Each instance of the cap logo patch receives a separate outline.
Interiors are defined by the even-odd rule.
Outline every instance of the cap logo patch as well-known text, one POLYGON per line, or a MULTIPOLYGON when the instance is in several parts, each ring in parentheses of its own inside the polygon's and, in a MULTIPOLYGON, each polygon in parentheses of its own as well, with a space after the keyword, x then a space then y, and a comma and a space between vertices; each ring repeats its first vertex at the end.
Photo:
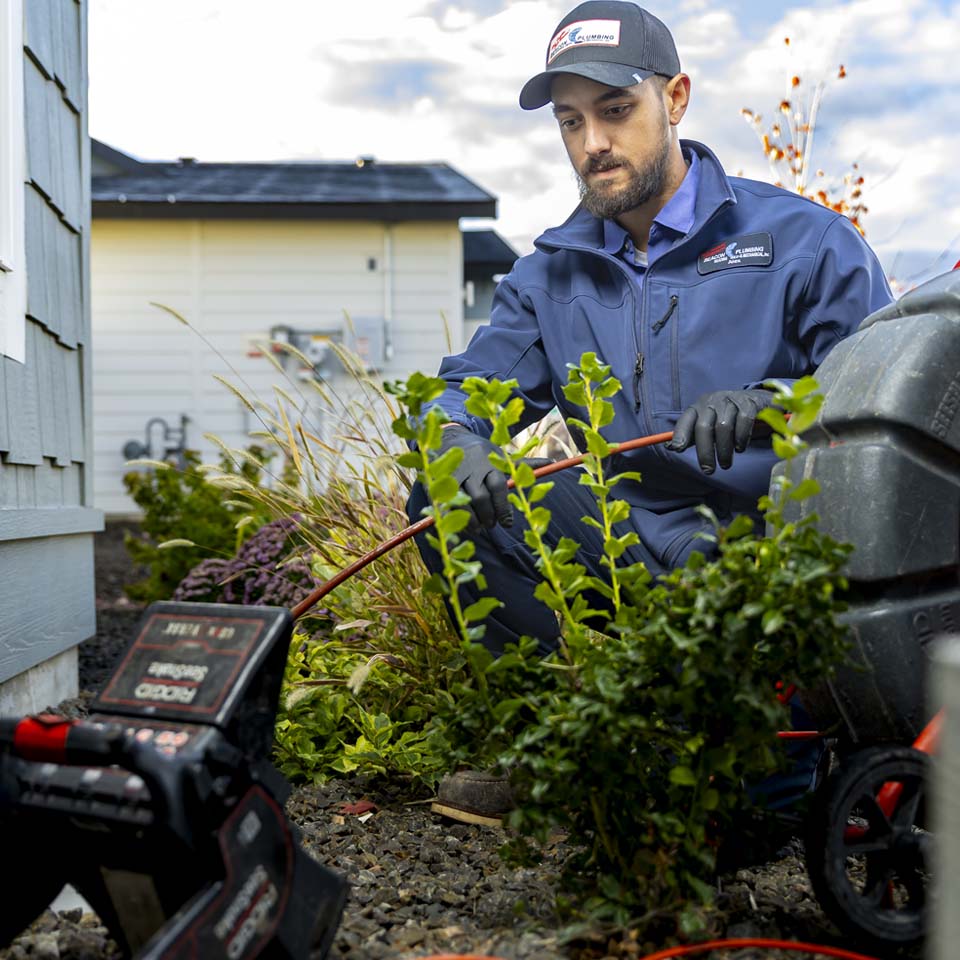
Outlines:
POLYGON ((697 265, 699 274, 705 275, 719 270, 742 267, 769 266, 773 261, 773 243, 771 233, 763 232, 728 239, 713 246, 700 254, 697 265))
POLYGON ((620 46, 620 37, 621 21, 600 19, 574 22, 566 25, 555 34, 550 43, 547 59, 547 65, 571 47, 596 45, 603 46, 620 46))

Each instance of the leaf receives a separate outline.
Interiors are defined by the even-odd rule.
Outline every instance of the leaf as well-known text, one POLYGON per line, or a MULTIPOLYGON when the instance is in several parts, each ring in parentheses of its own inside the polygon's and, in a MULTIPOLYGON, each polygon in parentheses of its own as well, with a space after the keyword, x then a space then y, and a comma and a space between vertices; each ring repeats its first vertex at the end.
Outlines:
POLYGON ((811 399, 805 407, 791 416, 790 425, 791 431, 800 434, 807 430, 816 420, 823 401, 822 395, 811 399))
POLYGON ((675 785, 692 787, 697 785, 697 779, 692 769, 686 766, 680 765, 671 768, 668 775, 669 781, 675 785))
POLYGON ((498 721, 502 723, 516 714, 520 709, 526 705, 526 700, 523 698, 513 698, 501 701, 493 707, 493 715, 498 721))
POLYGON ((359 768, 359 764, 344 754, 342 754, 329 764, 330 769, 340 773, 351 773, 359 768))
POLYGON ((761 620, 761 625, 763 633, 768 636, 780 629, 784 624, 786 620, 785 616, 780 610, 770 609, 765 612, 761 620))
POLYGON ((610 454, 611 448, 610 444, 598 433, 594 429, 586 432, 585 437, 588 452, 600 458, 605 458, 610 454))
POLYGON ((452 447, 442 454, 432 458, 430 461, 430 475, 437 478, 451 475, 461 463, 463 459, 464 453, 462 447, 452 447))
POLYGON ((554 481, 546 481, 538 483, 527 491, 527 497, 531 504, 537 503, 541 500, 554 488, 554 481))
POLYGON ((621 542, 617 537, 609 537, 604 540, 603 550, 606 555, 614 559, 620 558, 623 554, 626 548, 626 544, 621 542))
POLYGON ((477 621, 486 619, 492 611, 505 605, 502 601, 493 597, 483 597, 468 606, 463 612, 464 618, 469 622, 477 621))
MULTIPOLYGON (((640 472, 636 471, 626 471, 616 474, 609 478, 609 482, 611 486, 624 480, 634 481, 638 483, 642 481, 642 476, 640 472)), ((616 450, 618 445, 614 445, 614 450, 616 450)))
POLYGON ((577 406, 583 407, 587 405, 587 400, 585 388, 582 383, 570 383, 562 387, 562 391, 566 399, 571 403, 577 406))
POLYGON ((773 450, 778 457, 789 460, 793 458, 797 455, 798 451, 795 446, 777 435, 773 435, 772 440, 773 450))
POLYGON ((805 398, 814 393, 819 389, 819 385, 817 381, 814 377, 808 375, 797 380, 792 386, 791 392, 793 397, 797 399, 805 398))
POLYGON ((448 503, 456 494, 459 490, 459 485, 456 479, 451 476, 445 476, 438 479, 431 480, 428 485, 428 491, 431 502, 435 504, 441 504, 448 503))
POLYGON ((778 408, 774 407, 767 407, 759 412, 757 419, 771 426, 773 430, 780 434, 788 434, 790 431, 784 412, 778 408))
POLYGON ((788 499, 796 501, 800 501, 813 496, 820 492, 821 488, 819 483, 815 478, 809 477, 803 480, 792 489, 788 495, 788 499))
MULTIPOLYGON (((468 561, 472 559, 475 553, 476 545, 471 539, 465 539, 451 550, 451 556, 454 560, 463 561, 468 561)), ((458 511, 458 513, 464 515, 464 524, 469 524, 469 515, 467 511, 458 511)))
POLYGON ((748 535, 753 532, 754 526, 754 521, 748 515, 742 514, 734 518, 726 529, 726 535, 728 539, 734 540, 748 535))
POLYGON ((516 486, 523 488, 528 488, 535 484, 536 480, 532 467, 529 464, 521 462, 516 469, 516 486))
MULTIPOLYGON (((447 514, 444 519, 443 530, 445 534, 451 537, 461 532, 469 526, 471 517, 470 512, 465 509, 456 509, 447 514)), ((475 546, 470 540, 465 540, 464 544, 471 544, 465 549, 469 551, 469 554, 457 553, 455 549, 451 552, 458 558, 465 559, 472 557, 475 546)))

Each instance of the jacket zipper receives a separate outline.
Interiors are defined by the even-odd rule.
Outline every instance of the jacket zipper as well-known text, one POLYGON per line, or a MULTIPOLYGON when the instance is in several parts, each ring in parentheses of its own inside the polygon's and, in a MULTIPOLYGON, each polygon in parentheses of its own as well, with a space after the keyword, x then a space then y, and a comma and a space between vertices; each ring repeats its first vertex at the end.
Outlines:
POLYGON ((653 324, 652 331, 655 334, 659 332, 666 324, 674 313, 678 304, 678 295, 671 295, 670 302, 667 311, 658 321, 653 324))
MULTIPOLYGON (((558 249, 583 252, 600 258, 614 264, 621 272, 627 283, 627 288, 634 305, 634 313, 639 308, 642 320, 651 271, 649 269, 644 279, 643 292, 638 305, 635 287, 635 280, 621 261, 614 257, 587 246, 576 244, 552 244, 548 241, 546 245, 558 249)), ((642 325, 634 323, 633 328, 633 336, 637 351, 637 358, 634 369, 634 388, 635 412, 640 412, 641 378, 644 362, 641 350, 642 325)), ((704 222, 697 231, 697 236, 725 210, 729 203, 724 201, 704 222)), ((667 459, 659 444, 651 447, 661 458, 667 459)), ((641 427, 647 432, 651 432, 645 416, 641 420, 641 427)), ((691 242, 694 237, 688 236, 683 244, 691 242)))
MULTIPOLYGON (((616 265, 627 282, 627 288, 633 301, 635 312, 638 305, 634 278, 621 261, 592 247, 588 247, 577 244, 552 244, 548 241, 546 245, 556 250, 574 250, 596 256, 616 265)), ((643 374, 644 358, 641 350, 642 324, 635 324, 633 326, 633 341, 637 349, 637 358, 633 368, 633 389, 634 413, 640 413, 641 395, 640 382, 643 374)), ((701 224, 697 234, 701 232, 726 209, 729 204, 725 202, 720 206, 701 224)), ((639 305, 642 320, 650 278, 649 269, 644 277, 643 292, 639 305)), ((641 421, 641 427, 649 433, 650 427, 645 416, 641 421)), ((666 456, 657 444, 651 448, 665 460, 666 456)), ((668 321, 677 305, 671 299, 670 310, 667 317, 668 321)), ((691 242, 694 237, 687 237, 683 244, 691 242)))
POLYGON ((634 390, 635 412, 639 412, 641 406, 640 383, 644 368, 644 355, 638 351, 634 369, 634 390))

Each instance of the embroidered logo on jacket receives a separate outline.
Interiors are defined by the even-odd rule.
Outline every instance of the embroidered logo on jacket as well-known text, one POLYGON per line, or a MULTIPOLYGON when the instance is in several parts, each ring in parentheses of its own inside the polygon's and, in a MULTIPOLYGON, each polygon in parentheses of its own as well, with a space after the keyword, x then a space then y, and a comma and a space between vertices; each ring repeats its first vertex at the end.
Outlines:
POLYGON ((756 266, 769 266, 773 260, 773 245, 771 233, 764 232, 728 239, 701 253, 698 259, 698 273, 704 275, 720 270, 739 267, 756 266))
POLYGON ((571 23, 560 29, 552 39, 549 47, 547 62, 548 66, 558 56, 569 48, 576 46, 602 45, 607 46, 619 46, 621 21, 617 20, 588 20, 571 23))

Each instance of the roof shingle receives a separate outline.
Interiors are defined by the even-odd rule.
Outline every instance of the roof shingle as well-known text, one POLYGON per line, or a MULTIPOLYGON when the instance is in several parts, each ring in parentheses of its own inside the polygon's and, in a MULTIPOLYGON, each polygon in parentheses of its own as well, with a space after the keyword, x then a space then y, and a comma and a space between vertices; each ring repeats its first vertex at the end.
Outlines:
MULTIPOLYGON (((141 209, 155 203, 164 207, 199 204, 209 206, 281 208, 286 205, 329 206, 342 210, 345 206, 358 205, 366 208, 400 205, 412 214, 418 205, 433 214, 444 213, 446 218, 495 215, 496 198, 445 163, 384 163, 367 160, 363 162, 273 162, 263 163, 140 162, 126 171, 92 177, 92 197, 95 214, 111 214, 110 207, 134 204, 141 209)), ((106 158, 106 151, 118 152, 108 147, 100 153, 106 158)), ((259 215, 253 208, 248 215, 259 215)), ((160 215, 171 216, 169 209, 160 215)), ((181 209, 181 217, 190 213, 181 209)))

